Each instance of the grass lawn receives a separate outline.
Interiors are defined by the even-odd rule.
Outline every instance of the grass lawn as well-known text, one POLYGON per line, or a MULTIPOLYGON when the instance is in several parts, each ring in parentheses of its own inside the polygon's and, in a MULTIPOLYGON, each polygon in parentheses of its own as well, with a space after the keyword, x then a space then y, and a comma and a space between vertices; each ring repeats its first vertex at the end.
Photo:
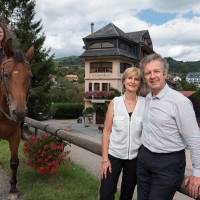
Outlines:
MULTIPOLYGON (((67 161, 59 167, 59 169, 55 175, 41 175, 37 174, 34 170, 26 165, 25 160, 23 153, 23 142, 21 142, 19 150, 19 155, 20 163, 18 171, 18 187, 24 195, 24 200, 97 200, 98 196, 99 180, 96 178, 91 176, 82 168, 74 164, 69 161, 67 161)), ((0 140, 0 165, 7 171, 10 177, 10 170, 9 166, 10 154, 7 141, 0 140)))

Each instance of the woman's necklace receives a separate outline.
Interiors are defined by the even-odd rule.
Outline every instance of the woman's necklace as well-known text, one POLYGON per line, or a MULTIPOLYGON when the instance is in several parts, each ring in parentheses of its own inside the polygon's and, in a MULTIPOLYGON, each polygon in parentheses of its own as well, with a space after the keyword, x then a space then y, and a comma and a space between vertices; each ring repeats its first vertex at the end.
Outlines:
POLYGON ((128 112, 133 112, 135 108, 137 101, 137 96, 135 96, 135 99, 131 100, 127 100, 126 95, 124 95, 124 100, 127 111, 128 112))

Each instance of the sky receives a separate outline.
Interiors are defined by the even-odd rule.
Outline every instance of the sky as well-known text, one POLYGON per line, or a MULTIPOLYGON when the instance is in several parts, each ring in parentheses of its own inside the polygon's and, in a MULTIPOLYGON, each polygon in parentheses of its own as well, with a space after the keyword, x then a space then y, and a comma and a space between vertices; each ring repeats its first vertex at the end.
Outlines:
POLYGON ((43 30, 46 36, 45 45, 46 48, 51 48, 51 53, 55 54, 55 58, 75 55, 78 56, 82 54, 84 44, 82 38, 85 37, 91 33, 90 23, 94 22, 94 32, 110 23, 113 23, 123 31, 126 32, 130 32, 144 30, 148 30, 153 43, 154 51, 165 57, 171 57, 180 61, 195 61, 200 60, 200 0, 56 0, 36 0, 36 13, 35 20, 42 19, 43 30))

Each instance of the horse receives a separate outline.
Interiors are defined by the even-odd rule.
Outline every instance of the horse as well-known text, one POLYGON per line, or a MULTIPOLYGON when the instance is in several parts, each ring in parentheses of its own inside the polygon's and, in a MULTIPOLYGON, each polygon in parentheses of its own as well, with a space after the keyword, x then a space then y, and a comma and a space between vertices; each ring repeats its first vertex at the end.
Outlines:
POLYGON ((17 182, 17 171, 19 163, 18 152, 19 145, 21 137, 21 125, 26 115, 27 111, 27 105, 26 107, 28 92, 30 87, 32 74, 31 69, 29 62, 30 62, 34 54, 34 47, 30 47, 23 57, 22 54, 16 54, 13 50, 9 48, 5 48, 5 53, 6 57, 2 63, 0 67, 0 139, 4 139, 8 141, 11 155, 10 162, 10 166, 12 174, 10 181, 10 193, 17 193, 18 191, 16 186, 17 182))

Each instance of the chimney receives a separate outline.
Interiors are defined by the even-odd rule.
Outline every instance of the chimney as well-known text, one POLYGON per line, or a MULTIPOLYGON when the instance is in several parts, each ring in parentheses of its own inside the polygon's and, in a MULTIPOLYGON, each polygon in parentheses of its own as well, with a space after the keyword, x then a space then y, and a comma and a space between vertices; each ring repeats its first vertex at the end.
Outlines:
POLYGON ((94 24, 95 23, 91 22, 91 34, 95 33, 94 32, 94 24))

